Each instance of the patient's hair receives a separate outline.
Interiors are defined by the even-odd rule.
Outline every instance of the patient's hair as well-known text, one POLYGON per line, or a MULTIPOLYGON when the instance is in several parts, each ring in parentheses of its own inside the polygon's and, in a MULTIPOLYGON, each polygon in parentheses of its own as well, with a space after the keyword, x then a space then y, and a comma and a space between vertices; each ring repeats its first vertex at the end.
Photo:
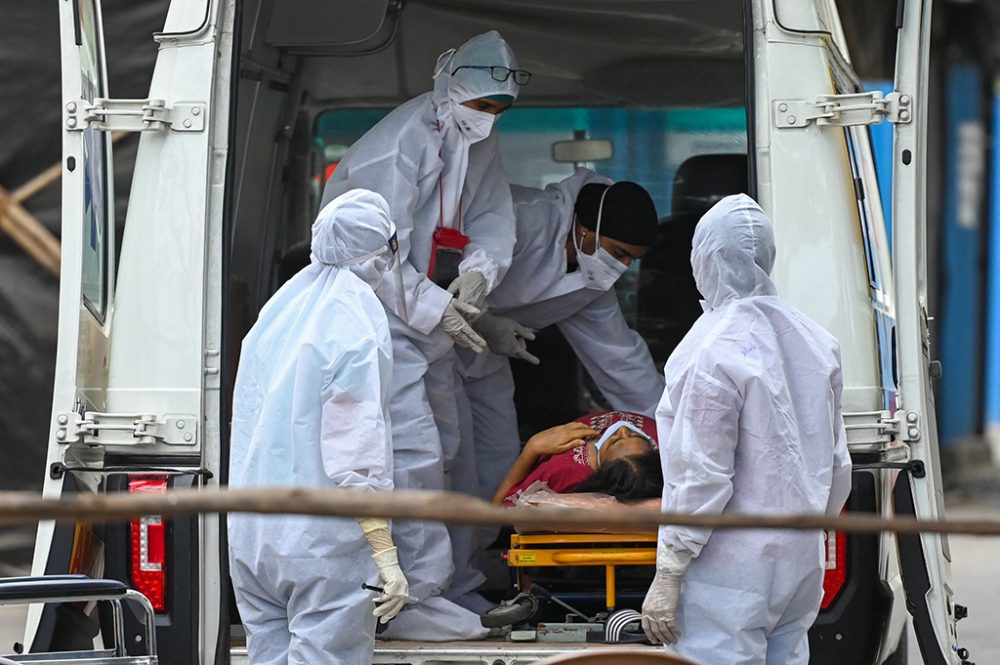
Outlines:
POLYGON ((663 479, 659 451, 654 449, 645 453, 623 457, 599 468, 576 488, 574 492, 596 492, 610 495, 621 501, 630 502, 661 497, 663 489, 663 479))

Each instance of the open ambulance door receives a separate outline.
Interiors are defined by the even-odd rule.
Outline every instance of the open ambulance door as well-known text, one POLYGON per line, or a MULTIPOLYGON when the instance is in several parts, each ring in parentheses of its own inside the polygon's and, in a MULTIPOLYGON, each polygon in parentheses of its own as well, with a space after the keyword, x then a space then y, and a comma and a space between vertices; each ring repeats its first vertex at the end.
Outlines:
MULTIPOLYGON (((932 0, 908 0, 899 3, 897 54, 894 91, 912 100, 912 117, 909 122, 897 122, 894 127, 893 172, 893 252, 897 302, 897 338, 901 437, 909 447, 911 461, 923 463, 899 474, 893 493, 897 515, 940 520, 944 515, 939 450, 934 399, 930 381, 931 357, 928 325, 927 278, 926 169, 928 110, 928 82, 932 0)), ((950 553, 946 534, 899 535, 898 539, 902 574, 909 610, 923 662, 931 665, 966 662, 968 653, 958 645, 955 624, 965 610, 952 602, 950 553)))
POLYGON ((60 282, 58 348, 53 407, 52 439, 58 450, 65 450, 73 438, 73 423, 87 412, 103 411, 106 407, 109 360, 109 341, 113 311, 115 227, 111 134, 82 120, 87 108, 108 95, 104 44, 99 0, 65 0, 60 3, 62 40, 63 160, 62 185, 62 258, 60 282))
MULTIPOLYGON (((844 385, 843 404, 855 474, 871 474, 876 480, 874 495, 863 498, 884 516, 914 514, 924 519, 941 516, 941 489, 933 404, 929 386, 924 263, 924 145, 930 0, 900 0, 897 78, 893 92, 867 91, 852 66, 835 0, 754 0, 754 151, 759 201, 773 219, 779 249, 773 274, 783 296, 837 337, 842 347, 844 385), (892 122, 896 133, 893 216, 895 264, 891 266, 867 125, 892 122), (894 378, 891 357, 897 352, 899 381, 894 378), (895 324, 898 350, 893 350, 892 331, 895 324), (800 224, 803 214, 815 221, 811 225, 800 224)), ((878 571, 891 594, 884 599, 871 584, 853 591, 860 597, 851 607, 852 615, 888 601, 886 616, 859 623, 868 629, 878 621, 888 625, 876 639, 879 660, 895 650, 909 611, 926 663, 958 663, 946 541, 937 535, 895 539, 886 533, 880 537, 878 571), (894 550, 898 541, 900 553, 898 575, 894 550)), ((861 662, 846 651, 855 640, 840 640, 842 626, 822 623, 822 613, 810 636, 830 662, 861 662)), ((855 482, 852 500, 858 497, 870 484, 855 482)), ((848 536, 848 551, 861 536, 848 536)))
MULTIPOLYGON (((158 53, 147 99, 109 98, 100 0, 59 0, 61 34, 63 159, 62 260, 57 361, 44 494, 53 498, 69 492, 146 492, 217 484, 221 466, 220 387, 223 216, 230 127, 229 119, 234 0, 172 0, 161 32, 150 35, 149 49, 158 53), (111 136, 120 131, 140 133, 119 258, 116 263, 113 210, 111 136)), ((149 597, 155 609, 161 659, 166 662, 210 663, 228 639, 220 519, 216 514, 169 520, 155 515, 93 529, 87 524, 40 524, 32 574, 81 573, 120 579, 149 597)), ((32 608, 25 635, 28 649, 41 650, 67 635, 68 625, 60 616, 73 608, 32 608)), ((144 654, 141 626, 126 613, 124 627, 131 654, 144 654)), ((86 621, 108 623, 87 609, 86 621)))
MULTIPOLYGON (((82 121, 82 112, 108 93, 100 0, 64 0, 59 2, 62 68, 62 219, 58 341, 44 490, 45 497, 56 498, 68 491, 84 489, 88 480, 50 471, 63 466, 87 466, 95 460, 95 451, 89 447, 72 445, 75 428, 88 412, 106 411, 111 326, 113 317, 115 229, 111 135, 82 121)), ((74 543, 93 542, 88 526, 59 525, 68 546, 52 548, 57 526, 52 522, 41 522, 38 529, 32 571, 34 575, 56 572, 96 573, 78 550, 72 553, 74 543), (61 561, 50 566, 50 556, 61 561)), ((41 606, 31 606, 27 645, 31 645, 41 620, 41 606)), ((50 619, 42 627, 43 632, 53 633, 54 625, 50 619)))

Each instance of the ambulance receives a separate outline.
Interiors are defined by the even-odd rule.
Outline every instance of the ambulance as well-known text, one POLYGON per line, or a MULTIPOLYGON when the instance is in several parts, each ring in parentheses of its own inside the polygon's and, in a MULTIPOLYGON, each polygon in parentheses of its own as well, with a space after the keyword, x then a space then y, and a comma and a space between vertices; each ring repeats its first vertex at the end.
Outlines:
MULTIPOLYGON (((937 369, 928 332, 925 199, 931 0, 899 0, 893 26, 897 42, 895 78, 889 91, 868 91, 854 70, 836 0, 170 0, 162 30, 150 36, 159 49, 146 99, 110 98, 101 0, 54 0, 60 12, 62 75, 62 259, 57 360, 44 488, 45 497, 226 486, 232 389, 241 341, 269 296, 301 265, 325 179, 346 149, 394 106, 430 89, 437 55, 491 28, 503 34, 533 78, 496 126, 509 181, 539 187, 562 179, 583 164, 617 180, 636 180, 651 192, 662 220, 659 243, 621 279, 616 290, 626 315, 661 364, 690 323, 676 308, 671 285, 691 278, 684 249, 671 234, 719 196, 743 190, 756 198, 774 221, 778 254, 773 277, 782 295, 837 337, 843 347, 845 416, 855 470, 848 512, 939 519, 944 516, 932 378, 937 369), (140 132, 122 237, 115 238, 112 131, 140 132), (893 128, 891 192, 879 192, 870 134, 873 124, 893 128), (883 199, 891 204, 892 244, 887 240, 883 199)), ((178 520, 149 515, 125 524, 39 524, 32 571, 34 575, 76 573, 122 580, 153 602, 161 663, 246 663, 247 656, 228 578, 225 516, 210 514, 178 520)), ((826 597, 810 636, 812 664, 905 663, 911 632, 923 663, 958 665, 968 659, 955 631, 964 610, 951 595, 948 538, 932 534, 909 536, 827 533, 826 597)), ((556 332, 542 330, 538 341, 544 377, 518 368, 519 413, 524 432, 601 406, 603 399, 556 332)), ((374 662, 513 664, 584 647, 574 643, 378 644, 374 662)), ((102 639, 113 619, 101 609, 69 603, 32 608, 26 625, 25 650, 39 651, 102 639)), ((124 617, 129 652, 147 649, 139 617, 124 617)))

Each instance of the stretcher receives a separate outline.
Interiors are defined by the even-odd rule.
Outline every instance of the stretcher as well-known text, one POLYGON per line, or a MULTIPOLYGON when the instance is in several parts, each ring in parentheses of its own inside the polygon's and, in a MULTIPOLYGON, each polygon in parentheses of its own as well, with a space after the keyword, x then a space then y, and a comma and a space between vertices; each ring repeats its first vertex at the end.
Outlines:
POLYGON ((0 665, 8 665, 12 663, 33 663, 37 665, 158 665, 156 645, 155 616, 151 603, 144 595, 127 587, 124 583, 117 580, 93 579, 84 575, 53 575, 36 577, 16 577, 0 579, 0 605, 90 602, 106 602, 110 604, 113 626, 113 647, 78 651, 69 651, 0 655, 0 665), (144 618, 145 655, 129 655, 126 645, 123 608, 125 602, 135 603, 141 610, 144 618))
POLYGON ((631 607, 621 607, 618 574, 622 567, 645 568, 650 580, 655 572, 657 533, 558 533, 513 533, 510 538, 510 546, 503 556, 512 572, 518 595, 481 615, 483 626, 492 627, 512 626, 508 638, 513 641, 574 641, 610 644, 647 641, 641 627, 633 579, 631 607), (542 587, 536 580, 547 568, 558 574, 580 568, 603 568, 603 585, 598 577, 588 578, 587 591, 582 594, 554 586, 542 587), (549 613, 560 608, 568 611, 563 621, 539 620, 546 612, 541 610, 541 599, 551 603, 549 613), (579 605, 579 598, 587 601, 588 606, 579 605), (572 596, 577 606, 566 603, 572 596))
POLYGON ((526 567, 581 566, 594 566, 603 567, 605 572, 605 602, 608 612, 614 611, 618 605, 617 598, 616 569, 621 566, 656 566, 656 533, 604 534, 580 533, 532 534, 516 534, 511 535, 511 544, 506 556, 508 565, 518 570, 517 587, 519 591, 528 590, 520 570, 526 567))
MULTIPOLYGON (((534 525, 530 530, 515 525, 509 547, 503 554, 518 595, 481 615, 483 625, 489 627, 512 626, 510 639, 543 640, 579 639, 589 642, 619 643, 645 641, 637 610, 655 572, 657 533, 655 529, 639 532, 623 532, 600 527, 572 532, 561 532, 557 525, 534 525), (586 572, 588 568, 603 569, 603 575, 586 572), (569 611, 560 617, 557 613, 562 610, 569 611)), ((539 483, 528 488, 516 501, 517 507, 564 508, 599 510, 620 505, 613 497, 595 493, 556 493, 539 483)), ((640 507, 658 507, 660 501, 653 499, 635 504, 640 507)))

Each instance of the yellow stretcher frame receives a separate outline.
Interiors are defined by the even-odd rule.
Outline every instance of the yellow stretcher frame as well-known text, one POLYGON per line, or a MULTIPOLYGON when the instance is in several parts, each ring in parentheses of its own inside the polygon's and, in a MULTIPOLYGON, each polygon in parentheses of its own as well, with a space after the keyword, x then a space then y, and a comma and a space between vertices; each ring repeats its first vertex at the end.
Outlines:
MULTIPOLYGON (((510 548, 507 554, 508 565, 515 568, 565 566, 605 566, 605 589, 607 611, 614 610, 616 603, 616 586, 615 571, 618 566, 656 565, 657 533, 597 534, 525 534, 511 534, 510 548), (621 544, 640 545, 648 543, 649 547, 614 547, 621 544)), ((518 585, 520 589, 521 579, 518 574, 518 585)))

